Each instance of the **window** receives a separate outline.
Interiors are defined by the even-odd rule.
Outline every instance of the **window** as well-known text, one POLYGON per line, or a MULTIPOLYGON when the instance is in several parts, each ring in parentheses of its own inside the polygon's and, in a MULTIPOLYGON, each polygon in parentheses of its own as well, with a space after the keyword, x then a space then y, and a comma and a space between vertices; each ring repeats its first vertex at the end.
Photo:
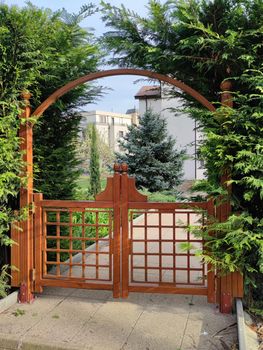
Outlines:
POLYGON ((106 124, 107 121, 106 116, 100 115, 99 118, 99 122, 105 124, 106 124))

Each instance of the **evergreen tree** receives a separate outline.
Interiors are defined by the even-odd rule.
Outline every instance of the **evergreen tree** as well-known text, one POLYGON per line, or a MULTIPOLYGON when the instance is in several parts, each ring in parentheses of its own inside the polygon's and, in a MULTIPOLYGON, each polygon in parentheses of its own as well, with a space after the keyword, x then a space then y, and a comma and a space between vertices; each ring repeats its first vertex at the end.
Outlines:
MULTIPOLYGON (((95 43, 92 33, 80 27, 79 22, 96 10, 92 5, 83 6, 78 14, 72 16, 64 11, 53 12, 47 9, 40 9, 29 2, 24 8, 0 4, 0 20, 2 29, 0 35, 1 46, 0 50, 1 64, 0 68, 1 84, 0 88, 1 100, 6 104, 9 98, 12 102, 19 98, 22 90, 27 89, 32 93, 31 105, 33 110, 53 92, 60 87, 80 76, 96 71, 101 54, 101 50, 95 43)), ((90 102, 98 95, 98 90, 87 84, 83 84, 63 96, 50 107, 46 111, 34 128, 34 153, 37 172, 35 172, 34 185, 37 190, 44 193, 45 198, 60 199, 71 199, 74 195, 75 180, 79 176, 76 169, 77 159, 74 149, 74 145, 77 135, 80 118, 76 113, 76 108, 90 102)))
MULTIPOLYGON (((148 0, 148 15, 143 17, 123 6, 117 7, 107 2, 102 1, 105 24, 110 28, 103 38, 108 50, 112 52, 112 64, 124 67, 133 67, 152 70, 161 73, 169 75, 183 81, 200 92, 211 101, 220 101, 220 84, 224 79, 238 76, 248 69, 253 68, 258 69, 262 61, 262 47, 263 33, 262 29, 263 17, 263 0, 168 0, 161 3, 159 0, 148 0)), ((247 92, 248 85, 235 80, 235 90, 247 92)), ((189 96, 183 94, 188 100, 189 96)))
POLYGON ((167 122, 158 114, 156 114, 151 111, 147 111, 143 116, 139 117, 139 126, 134 125, 129 126, 129 130, 124 139, 119 141, 120 145, 124 150, 125 154, 117 154, 118 160, 127 163, 129 167, 129 173, 135 176, 138 188, 146 187, 150 192, 168 190, 179 184, 182 176, 182 167, 184 151, 177 151, 175 148, 176 141, 167 133, 167 122))
POLYGON ((90 166, 89 170, 90 172, 90 190, 91 194, 95 196, 101 191, 100 170, 100 163, 98 147, 97 138, 97 133, 95 125, 93 124, 92 126, 91 135, 90 166))
MULTIPOLYGON (((91 153, 91 142, 92 130, 93 124, 89 123, 86 128, 82 132, 82 137, 78 139, 77 146, 77 150, 78 158, 80 161, 79 169, 86 173, 89 166, 91 153)), ((109 146, 105 141, 101 135, 97 132, 97 137, 98 149, 101 167, 102 174, 108 174, 110 169, 111 169, 115 159, 113 150, 109 146)))

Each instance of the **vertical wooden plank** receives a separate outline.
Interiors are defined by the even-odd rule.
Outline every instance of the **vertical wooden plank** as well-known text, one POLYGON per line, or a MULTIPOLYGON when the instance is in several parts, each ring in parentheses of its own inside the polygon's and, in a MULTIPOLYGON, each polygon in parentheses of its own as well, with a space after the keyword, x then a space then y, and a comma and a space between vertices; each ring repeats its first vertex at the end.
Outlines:
MULTIPOLYGON (((20 209, 24 209, 28 210, 28 216, 26 220, 21 223, 21 225, 23 232, 20 233, 20 265, 21 287, 19 297, 20 302, 31 302, 33 299, 33 282, 31 277, 33 270, 33 217, 32 213, 33 193, 33 138, 32 125, 30 121, 26 121, 28 122, 21 124, 19 135, 21 139, 20 150, 23 154, 23 160, 25 164, 23 176, 27 177, 27 183, 20 191, 20 209)), ((20 117, 21 118, 28 120, 30 117, 31 112, 29 100, 32 94, 25 92, 21 95, 25 104, 24 111, 20 117)))
POLYGON ((159 283, 163 282, 162 281, 162 214, 159 210, 158 216, 159 218, 159 269, 160 267, 159 272, 159 283))
MULTIPOLYGON (((57 250, 60 250, 60 211, 57 211, 56 214, 56 247, 57 250)), ((56 263, 57 261, 56 270, 56 275, 59 276, 60 274, 60 252, 57 251, 56 256, 56 263)))
POLYGON ((42 211, 41 202, 43 199, 43 194, 39 193, 38 194, 34 194, 34 208, 35 212, 34 217, 34 233, 35 261, 35 276, 34 291, 38 293, 42 293, 43 289, 41 285, 42 273, 42 265, 43 261, 42 256, 42 230, 43 226, 42 219, 42 211))
MULTIPOLYGON (((208 292, 207 299, 208 303, 215 303, 216 301, 216 292, 215 277, 215 273, 216 272, 212 271, 212 267, 211 264, 208 264, 207 269, 207 284, 208 292)), ((207 203, 207 216, 208 223, 212 221, 215 214, 214 211, 214 202, 211 198, 207 203)))
POLYGON ((46 276, 47 274, 47 237, 46 239, 47 235, 47 212, 45 209, 43 212, 43 216, 42 221, 43 219, 42 225, 43 229, 42 244, 42 251, 43 263, 42 267, 43 271, 43 275, 46 276))
POLYGON ((20 242, 21 230, 20 223, 18 222, 14 222, 11 226, 11 238, 15 243, 12 245, 11 250, 11 265, 13 268, 11 271, 11 286, 14 287, 19 287, 21 282, 20 275, 20 242))
POLYGON ((121 256, 120 243, 121 218, 120 209, 120 195, 121 179, 119 171, 121 167, 117 164, 114 165, 113 189, 113 208, 114 212, 113 227, 114 232, 113 233, 113 298, 120 298, 120 254, 121 256))
POLYGON ((122 297, 127 299, 129 292, 129 255, 130 251, 129 246, 129 233, 128 210, 129 186, 127 170, 128 170, 127 164, 123 163, 121 167, 122 172, 121 179, 121 215, 122 237, 122 297))
POLYGON ((236 272, 237 286, 237 294, 235 295, 234 296, 238 298, 242 298, 244 295, 244 279, 242 274, 238 272, 236 272))
POLYGON ((82 278, 86 277, 85 276, 85 265, 86 257, 85 252, 86 254, 85 245, 85 225, 85 209, 82 209, 82 214, 81 212, 82 218, 82 240, 81 244, 82 250, 82 278))

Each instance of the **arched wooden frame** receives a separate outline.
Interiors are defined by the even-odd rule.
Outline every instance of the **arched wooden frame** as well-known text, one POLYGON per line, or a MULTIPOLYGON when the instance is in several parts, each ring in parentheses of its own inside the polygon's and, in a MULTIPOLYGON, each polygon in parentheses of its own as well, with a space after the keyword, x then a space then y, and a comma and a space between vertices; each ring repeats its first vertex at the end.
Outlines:
MULTIPOLYGON (((12 286, 20 286, 20 295, 19 300, 22 302, 30 302, 33 298, 34 285, 33 240, 33 216, 31 211, 29 216, 21 225, 23 232, 23 236, 14 226, 12 229, 12 239, 20 244, 12 246, 12 265, 19 267, 20 271, 12 271, 12 286)), ((176 87, 192 97, 209 110, 213 112, 217 109, 206 98, 186 84, 173 78, 160 74, 146 70, 134 69, 113 69, 89 74, 70 82, 57 90, 46 99, 31 115, 35 117, 40 117, 45 111, 50 106, 66 93, 78 86, 87 82, 102 78, 113 76, 128 75, 133 75, 142 76, 161 81, 176 87)), ((22 138, 21 149, 24 153, 24 160, 26 165, 25 172, 28 178, 28 182, 26 187, 21 189, 20 196, 20 207, 32 207, 33 201, 33 163, 32 144, 33 136, 31 123, 21 124, 20 137, 22 138)), ((232 297, 242 297, 243 293, 243 283, 242 276, 238 273, 233 273, 219 279, 218 299, 221 311, 226 312, 231 311, 232 297)), ((233 107, 232 98, 228 91, 231 90, 231 83, 226 81, 221 84, 222 93, 221 98, 222 104, 229 107, 233 107)), ((220 221, 224 221, 230 212, 230 206, 228 202, 224 207, 222 206, 217 215, 220 221)), ((22 118, 30 118, 30 111, 29 102, 30 94, 24 93, 23 97, 26 103, 22 118)))
POLYGON ((36 117, 40 117, 44 113, 47 108, 55 102, 62 96, 71 90, 80 85, 90 81, 96 80, 102 78, 113 76, 128 75, 135 75, 142 76, 161 81, 176 87, 183 91, 191 96, 209 110, 211 111, 215 111, 215 107, 203 96, 195 90, 182 82, 170 77, 157 73, 148 70, 134 69, 128 69, 115 69, 92 73, 89 74, 70 82, 57 90, 46 99, 32 114, 36 117))

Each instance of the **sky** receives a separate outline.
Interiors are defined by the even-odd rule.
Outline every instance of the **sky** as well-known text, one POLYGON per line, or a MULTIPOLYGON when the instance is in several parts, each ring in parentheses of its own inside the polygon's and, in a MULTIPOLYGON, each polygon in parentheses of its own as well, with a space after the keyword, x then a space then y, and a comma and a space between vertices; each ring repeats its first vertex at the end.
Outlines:
MULTIPOLYGON (((112 89, 95 104, 90 104, 83 108, 85 110, 101 110, 121 113, 125 113, 127 109, 134 108, 138 108, 138 102, 134 98, 134 96, 138 91, 142 85, 148 85, 147 81, 142 81, 135 83, 140 78, 137 76, 116 76, 114 77, 106 78, 98 80, 98 84, 105 86, 112 89)), ((64 8, 69 12, 77 13, 82 5, 86 3, 92 2, 97 5, 99 5, 100 0, 87 1, 83 0, 31 0, 32 3, 38 7, 49 8, 56 10, 64 8)), ((107 0, 110 4, 118 6, 122 4, 129 9, 133 10, 143 16, 147 14, 147 8, 148 0, 107 0)), ((103 34, 106 29, 98 13, 84 20, 81 24, 84 27, 90 27, 94 28, 95 34, 99 36, 103 34)), ((0 0, 0 2, 9 5, 15 5, 22 6, 26 4, 26 1, 22 0, 0 0)))

